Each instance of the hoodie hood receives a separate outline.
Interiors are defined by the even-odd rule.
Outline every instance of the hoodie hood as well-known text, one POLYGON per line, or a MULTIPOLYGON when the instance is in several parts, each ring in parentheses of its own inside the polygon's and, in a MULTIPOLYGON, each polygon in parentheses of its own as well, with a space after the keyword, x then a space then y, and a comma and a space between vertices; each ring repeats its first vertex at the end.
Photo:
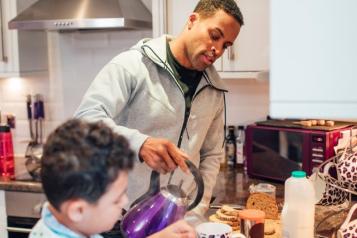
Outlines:
MULTIPOLYGON (((164 35, 156 39, 147 38, 142 40, 137 43, 133 48, 134 49, 139 50, 148 57, 154 62, 163 68, 171 68, 167 61, 166 41, 170 41, 175 37, 168 35, 164 35)), ((205 69, 203 73, 206 80, 209 85, 219 90, 223 91, 228 92, 227 86, 226 86, 213 66, 209 66, 209 67, 205 69)))

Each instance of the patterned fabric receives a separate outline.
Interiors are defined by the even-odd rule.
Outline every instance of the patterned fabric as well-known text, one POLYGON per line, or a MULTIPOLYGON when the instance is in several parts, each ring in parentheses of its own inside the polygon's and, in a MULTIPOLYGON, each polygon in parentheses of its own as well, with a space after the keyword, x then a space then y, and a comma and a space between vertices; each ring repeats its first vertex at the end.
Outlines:
POLYGON ((321 200, 316 204, 326 206, 343 204, 348 198, 350 194, 346 192, 331 185, 332 184, 336 185, 340 187, 345 187, 344 183, 335 179, 328 175, 324 175, 324 179, 326 183, 326 186, 325 191, 321 200))
POLYGON ((341 156, 338 162, 337 169, 340 177, 343 182, 347 182, 350 183, 350 189, 351 189, 357 192, 357 152, 351 153, 352 152, 347 152, 342 156, 341 156))
MULTIPOLYGON (((41 219, 40 219, 32 230, 30 234, 29 238, 87 238, 87 237, 80 234, 74 232, 65 226, 59 223, 53 215, 49 210, 48 207, 48 203, 45 203, 42 210, 41 219)), ((100 235, 93 235, 89 237, 92 238, 104 238, 100 235)))
POLYGON ((350 210, 347 217, 345 221, 342 225, 338 232, 340 238, 357 238, 357 219, 353 219, 354 216, 357 211, 357 204, 355 204, 350 210))

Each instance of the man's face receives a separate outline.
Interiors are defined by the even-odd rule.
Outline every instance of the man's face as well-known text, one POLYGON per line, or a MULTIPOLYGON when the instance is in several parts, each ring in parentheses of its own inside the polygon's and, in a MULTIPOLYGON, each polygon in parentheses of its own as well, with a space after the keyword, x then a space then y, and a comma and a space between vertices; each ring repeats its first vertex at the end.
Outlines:
POLYGON ((190 68, 202 71, 211 65, 223 54, 225 49, 233 44, 240 30, 240 25, 235 18, 222 10, 218 10, 213 16, 202 18, 199 14, 195 13, 190 16, 186 41, 186 57, 191 65, 190 68))

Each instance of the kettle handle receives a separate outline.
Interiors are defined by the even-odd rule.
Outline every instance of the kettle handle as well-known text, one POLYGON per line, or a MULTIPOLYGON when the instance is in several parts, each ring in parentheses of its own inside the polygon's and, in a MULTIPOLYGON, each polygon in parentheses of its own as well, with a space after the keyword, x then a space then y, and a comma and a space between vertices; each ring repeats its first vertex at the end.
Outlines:
POLYGON ((191 161, 187 160, 185 160, 185 161, 193 176, 196 184, 197 186, 197 193, 195 198, 193 202, 189 205, 187 209, 188 211, 193 209, 194 208, 199 204, 203 197, 204 193, 204 184, 202 176, 199 170, 191 161))

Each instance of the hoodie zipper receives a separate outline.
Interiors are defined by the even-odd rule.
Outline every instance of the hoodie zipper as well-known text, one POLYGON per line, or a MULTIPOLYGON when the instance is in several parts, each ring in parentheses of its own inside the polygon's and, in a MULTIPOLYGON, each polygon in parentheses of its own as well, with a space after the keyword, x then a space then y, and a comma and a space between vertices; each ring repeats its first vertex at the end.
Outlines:
MULTIPOLYGON (((169 70, 164 67, 163 67, 173 78, 176 84, 180 90, 182 94, 185 101, 185 107, 184 120, 181 129, 178 142, 177 145, 179 149, 181 146, 182 141, 184 132, 187 126, 188 121, 190 114, 190 109, 187 109, 186 101, 184 95, 183 91, 177 80, 174 76, 169 70)), ((204 71, 202 77, 204 77, 207 83, 206 85, 205 85, 196 92, 193 97, 191 101, 191 108, 195 98, 205 89, 208 87, 211 87, 217 90, 225 92, 224 91, 224 90, 214 87, 207 79, 205 74, 204 71)), ((166 64, 165 65, 167 68, 166 64)))
MULTIPOLYGON (((188 119, 190 114, 190 110, 187 107, 187 106, 183 90, 179 84, 177 80, 173 74, 167 69, 164 66, 164 68, 173 78, 175 82, 175 83, 181 92, 184 100, 185 102, 185 107, 184 118, 183 122, 179 136, 178 142, 177 145, 178 148, 181 148, 181 145, 184 131, 187 125, 188 119)), ((168 67, 166 64, 165 62, 165 66, 168 67)))

